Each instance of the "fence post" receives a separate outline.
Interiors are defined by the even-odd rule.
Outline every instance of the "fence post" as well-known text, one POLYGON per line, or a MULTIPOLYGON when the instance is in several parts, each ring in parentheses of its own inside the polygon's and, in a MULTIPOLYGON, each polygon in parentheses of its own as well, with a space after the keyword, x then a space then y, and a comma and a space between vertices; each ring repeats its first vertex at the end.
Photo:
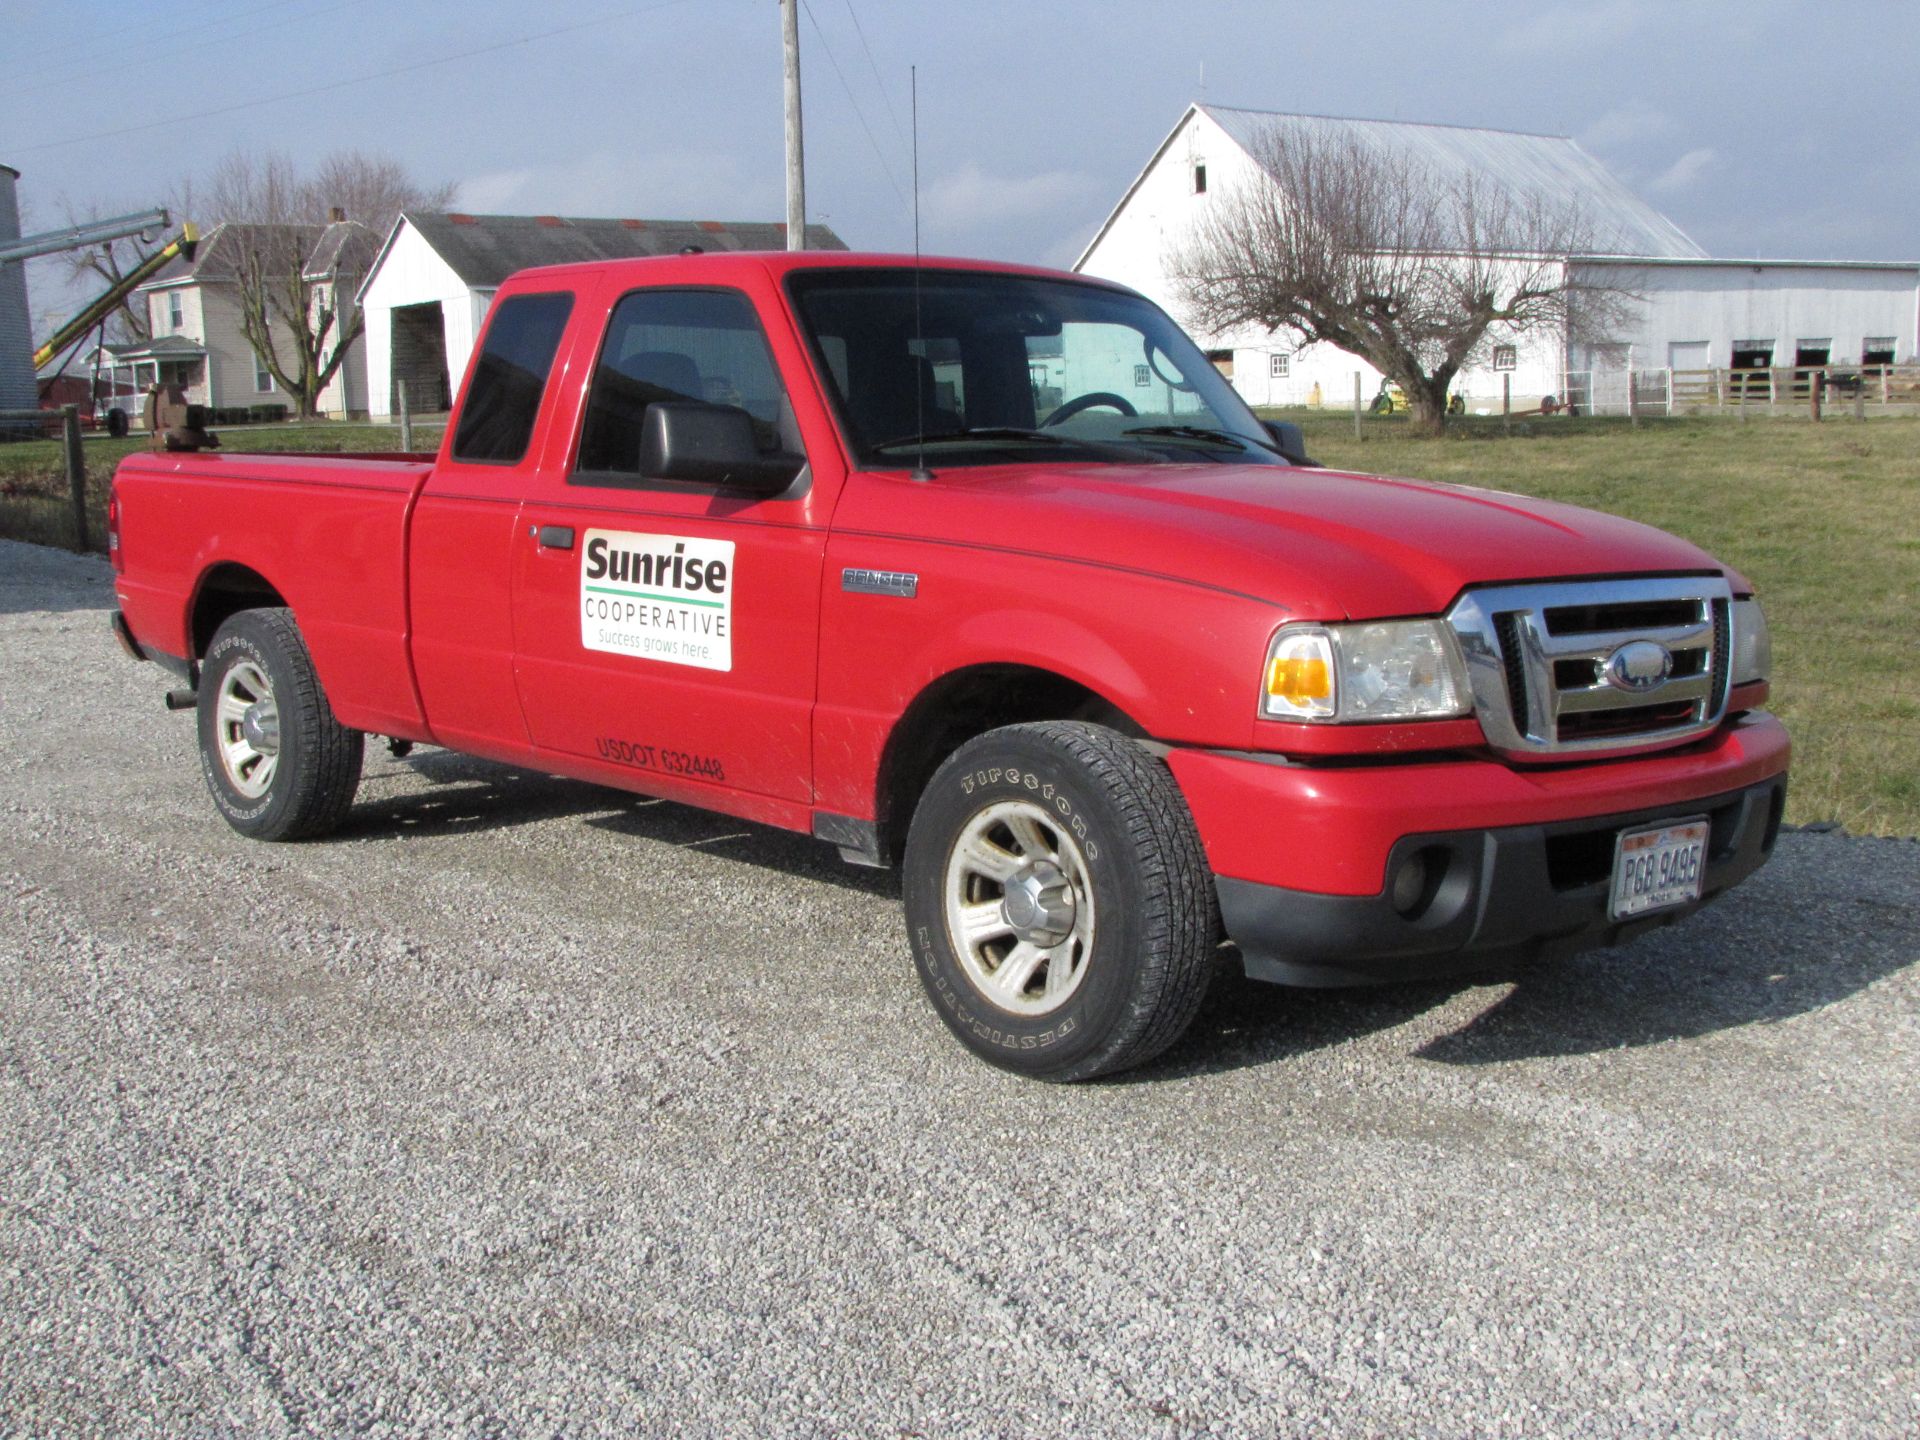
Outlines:
POLYGON ((407 382, 403 380, 396 383, 400 414, 401 436, 401 451, 410 453, 413 449, 413 435, 407 382))
POLYGON ((1355 371, 1353 379, 1353 401, 1354 433, 1357 440, 1362 437, 1362 381, 1361 372, 1355 371))
POLYGON ((1809 395, 1809 411, 1811 420, 1817 423, 1822 420, 1822 400, 1825 378, 1824 372, 1818 370, 1808 371, 1809 395))
POLYGON ((1882 366, 1879 373, 1880 383, 1880 396, 1883 407, 1890 404, 1890 387, 1889 378, 1891 366, 1882 366))
POLYGON ((1636 378, 1636 373, 1630 368, 1626 371, 1627 395, 1627 408, 1630 425, 1637 428, 1639 421, 1638 400, 1636 378))
POLYGON ((65 460, 73 513, 75 542, 74 547, 78 553, 89 549, 85 466, 77 405, 69 404, 61 407, 65 460))
POLYGON ((1854 394, 1854 418, 1858 421, 1864 421, 1866 415, 1865 406, 1865 390, 1864 377, 1861 377, 1861 382, 1856 388, 1854 394))

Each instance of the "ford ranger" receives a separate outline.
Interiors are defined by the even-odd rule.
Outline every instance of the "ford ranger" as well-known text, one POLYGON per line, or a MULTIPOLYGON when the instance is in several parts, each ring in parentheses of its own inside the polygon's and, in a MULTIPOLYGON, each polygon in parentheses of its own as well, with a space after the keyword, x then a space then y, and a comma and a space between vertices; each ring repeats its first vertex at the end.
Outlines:
POLYGON ((1765 705, 1771 653, 1760 605, 1742 576, 1680 539, 1620 518, 1486 490, 1334 472, 1307 460, 1294 427, 1263 424, 1166 314, 1122 286, 1022 267, 867 255, 714 253, 546 268, 513 276, 496 295, 437 456, 134 455, 118 469, 109 515, 121 643, 180 676, 168 704, 195 710, 204 780, 228 825, 263 841, 321 836, 349 813, 367 735, 436 745, 814 834, 857 864, 902 866, 908 947, 933 1007, 961 1042, 995 1065, 1056 1081, 1097 1076, 1150 1060, 1187 1028, 1224 953, 1259 980, 1312 985, 1365 983, 1493 967, 1620 940, 1687 915, 1758 868, 1773 847, 1784 803, 1789 741, 1765 705))

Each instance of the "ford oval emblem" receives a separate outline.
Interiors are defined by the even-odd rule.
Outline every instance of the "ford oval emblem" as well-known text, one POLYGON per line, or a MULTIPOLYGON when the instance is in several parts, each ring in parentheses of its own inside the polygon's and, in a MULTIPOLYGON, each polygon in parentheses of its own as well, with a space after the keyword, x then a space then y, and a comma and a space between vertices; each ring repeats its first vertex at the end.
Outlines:
POLYGON ((1672 670, 1672 656, 1664 646, 1652 641, 1638 640, 1619 646, 1606 660, 1603 671, 1606 682, 1617 689, 1631 693, 1643 693, 1655 689, 1666 681, 1672 670))

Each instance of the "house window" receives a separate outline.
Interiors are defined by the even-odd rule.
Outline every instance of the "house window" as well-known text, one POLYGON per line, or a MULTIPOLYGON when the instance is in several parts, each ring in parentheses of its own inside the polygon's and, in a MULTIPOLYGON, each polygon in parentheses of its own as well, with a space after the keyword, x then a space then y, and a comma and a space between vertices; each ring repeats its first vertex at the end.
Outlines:
POLYGON ((1150 383, 1149 367, 1144 364, 1138 364, 1133 367, 1134 386, 1139 387, 1148 387, 1150 383))
POLYGON ((1207 189, 1207 168, 1204 162, 1196 162, 1193 166, 1193 193, 1198 194, 1205 193, 1207 189))
POLYGON ((1517 347, 1513 345, 1495 345, 1492 355, 1492 366, 1495 371, 1513 371, 1517 369, 1517 347))
POLYGON ((1866 366, 1889 366, 1896 363, 1897 338, 1890 337, 1868 337, 1863 341, 1862 364, 1866 366))
POLYGON ((172 333, 179 333, 184 327, 184 309, 182 294, 176 290, 168 293, 168 307, 169 327, 172 333))
POLYGON ((263 357, 256 353, 255 357, 254 385, 257 393, 271 393, 274 389, 273 377, 263 357))
POLYGON ((1290 377, 1290 354, 1280 353, 1275 353, 1270 356, 1270 378, 1277 379, 1283 379, 1290 377))

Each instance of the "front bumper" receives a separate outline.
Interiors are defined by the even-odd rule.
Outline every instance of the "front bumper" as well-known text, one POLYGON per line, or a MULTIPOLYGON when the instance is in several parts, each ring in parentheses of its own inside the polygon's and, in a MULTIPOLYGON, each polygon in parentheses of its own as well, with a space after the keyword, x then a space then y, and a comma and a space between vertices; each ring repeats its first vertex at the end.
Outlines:
POLYGON ((1188 798, 1215 873, 1223 920, 1252 977, 1290 984, 1341 985, 1496 969, 1540 956, 1614 943, 1682 917, 1751 874, 1770 855, 1784 808, 1788 746, 1784 728, 1769 715, 1744 715, 1694 747, 1635 759, 1527 771, 1480 759, 1331 768, 1179 750, 1167 757, 1188 798), (1694 815, 1709 816, 1711 829, 1701 902, 1620 923, 1607 915, 1614 844, 1621 829, 1694 815), (1389 891, 1401 864, 1421 854, 1432 877, 1413 906, 1396 908, 1389 891))

